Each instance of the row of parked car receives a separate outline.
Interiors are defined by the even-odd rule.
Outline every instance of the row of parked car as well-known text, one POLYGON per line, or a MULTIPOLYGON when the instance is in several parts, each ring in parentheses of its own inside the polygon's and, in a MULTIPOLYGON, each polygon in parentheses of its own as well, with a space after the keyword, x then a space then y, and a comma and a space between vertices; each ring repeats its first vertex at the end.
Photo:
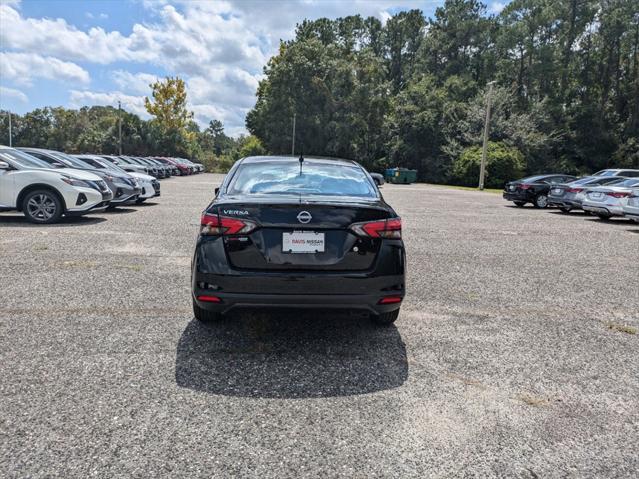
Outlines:
POLYGON ((44 149, 23 147, 15 148, 0 146, 0 211, 21 211, 30 222, 44 224, 56 223, 63 216, 73 216, 102 211, 124 205, 139 204, 150 198, 160 196, 161 192, 159 180, 173 176, 181 176, 199 173, 204 170, 202 165, 182 158, 117 156, 92 154, 70 155, 62 152, 44 149))
POLYGON ((607 169, 598 172, 593 175, 578 178, 570 175, 556 174, 534 176, 507 183, 504 188, 503 197, 521 208, 529 202, 537 208, 556 207, 564 213, 568 214, 577 210, 581 210, 605 220, 615 217, 626 217, 639 223, 639 169, 607 169))

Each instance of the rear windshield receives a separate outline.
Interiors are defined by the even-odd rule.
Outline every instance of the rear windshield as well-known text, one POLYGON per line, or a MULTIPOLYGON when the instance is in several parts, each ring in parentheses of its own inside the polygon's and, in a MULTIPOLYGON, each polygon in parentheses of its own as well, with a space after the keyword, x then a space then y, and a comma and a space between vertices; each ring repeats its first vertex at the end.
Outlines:
POLYGON ((284 195, 293 194, 326 196, 377 197, 377 193, 374 186, 360 167, 339 163, 320 163, 306 160, 303 164, 300 173, 300 165, 298 161, 286 161, 251 163, 241 165, 231 181, 226 193, 233 195, 244 195, 277 194, 284 195))
POLYGON ((518 181, 521 183, 532 183, 543 180, 544 179, 549 177, 546 175, 536 175, 538 176, 533 176, 524 178, 518 181))
POLYGON ((615 169, 611 170, 602 170, 596 173, 595 172, 595 176, 614 176, 617 174, 618 170, 613 170, 615 169))
POLYGON ((639 185, 639 179, 638 179, 632 178, 634 179, 627 179, 618 183, 615 183, 614 186, 629 187, 633 187, 639 185))

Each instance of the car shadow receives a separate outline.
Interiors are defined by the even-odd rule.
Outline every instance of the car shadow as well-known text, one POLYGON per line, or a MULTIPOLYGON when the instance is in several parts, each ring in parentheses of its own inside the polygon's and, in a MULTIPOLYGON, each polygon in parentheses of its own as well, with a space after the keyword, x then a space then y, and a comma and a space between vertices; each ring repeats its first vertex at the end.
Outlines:
POLYGON ((177 386, 207 393, 238 397, 265 398, 313 398, 347 396, 369 393, 398 387, 406 381, 408 374, 408 365, 405 345, 396 327, 381 327, 373 325, 367 318, 346 313, 287 310, 282 312, 240 312, 217 323, 205 324, 193 319, 182 333, 177 349, 175 371, 177 386))
POLYGON ((589 217, 585 221, 601 224, 608 225, 623 226, 627 226, 632 223, 631 220, 628 220, 622 217, 618 217, 605 220, 600 219, 597 217, 589 217))
POLYGON ((142 207, 142 208, 150 206, 154 206, 158 204, 159 203, 154 202, 150 202, 144 201, 146 202, 139 203, 134 206, 137 208, 142 207))
POLYGON ((60 218, 59 222, 51 224, 35 224, 30 222, 22 215, 0 215, 0 227, 6 227, 18 225, 26 227, 42 228, 45 227, 66 227, 81 226, 101 223, 107 221, 106 218, 89 216, 73 216, 60 218))
MULTIPOLYGON (((110 214, 124 214, 133 213, 137 211, 133 207, 133 205, 130 205, 130 207, 124 207, 116 206, 105 210, 105 213, 110 214)), ((138 206, 140 205, 136 205, 134 206, 138 206)))

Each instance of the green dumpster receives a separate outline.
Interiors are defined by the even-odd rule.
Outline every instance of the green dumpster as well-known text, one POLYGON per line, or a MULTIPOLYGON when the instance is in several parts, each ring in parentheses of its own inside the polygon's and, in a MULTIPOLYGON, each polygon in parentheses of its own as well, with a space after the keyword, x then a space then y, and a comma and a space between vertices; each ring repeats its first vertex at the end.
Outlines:
POLYGON ((415 182, 417 178, 417 170, 414 170, 402 168, 395 168, 388 172, 391 173, 388 178, 389 183, 402 184, 409 184, 415 182))

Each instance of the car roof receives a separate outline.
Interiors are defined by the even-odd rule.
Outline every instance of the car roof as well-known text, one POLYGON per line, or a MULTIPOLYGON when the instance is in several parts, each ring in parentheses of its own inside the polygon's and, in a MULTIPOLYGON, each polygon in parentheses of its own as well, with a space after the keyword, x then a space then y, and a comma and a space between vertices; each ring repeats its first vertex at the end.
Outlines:
MULTIPOLYGON (((252 156, 243 158, 240 162, 244 163, 277 162, 298 161, 300 157, 299 156, 285 155, 274 155, 270 156, 252 156)), ((360 166, 354 161, 345 159, 324 157, 304 156, 304 161, 308 161, 314 163, 339 163, 350 166, 360 166)))

